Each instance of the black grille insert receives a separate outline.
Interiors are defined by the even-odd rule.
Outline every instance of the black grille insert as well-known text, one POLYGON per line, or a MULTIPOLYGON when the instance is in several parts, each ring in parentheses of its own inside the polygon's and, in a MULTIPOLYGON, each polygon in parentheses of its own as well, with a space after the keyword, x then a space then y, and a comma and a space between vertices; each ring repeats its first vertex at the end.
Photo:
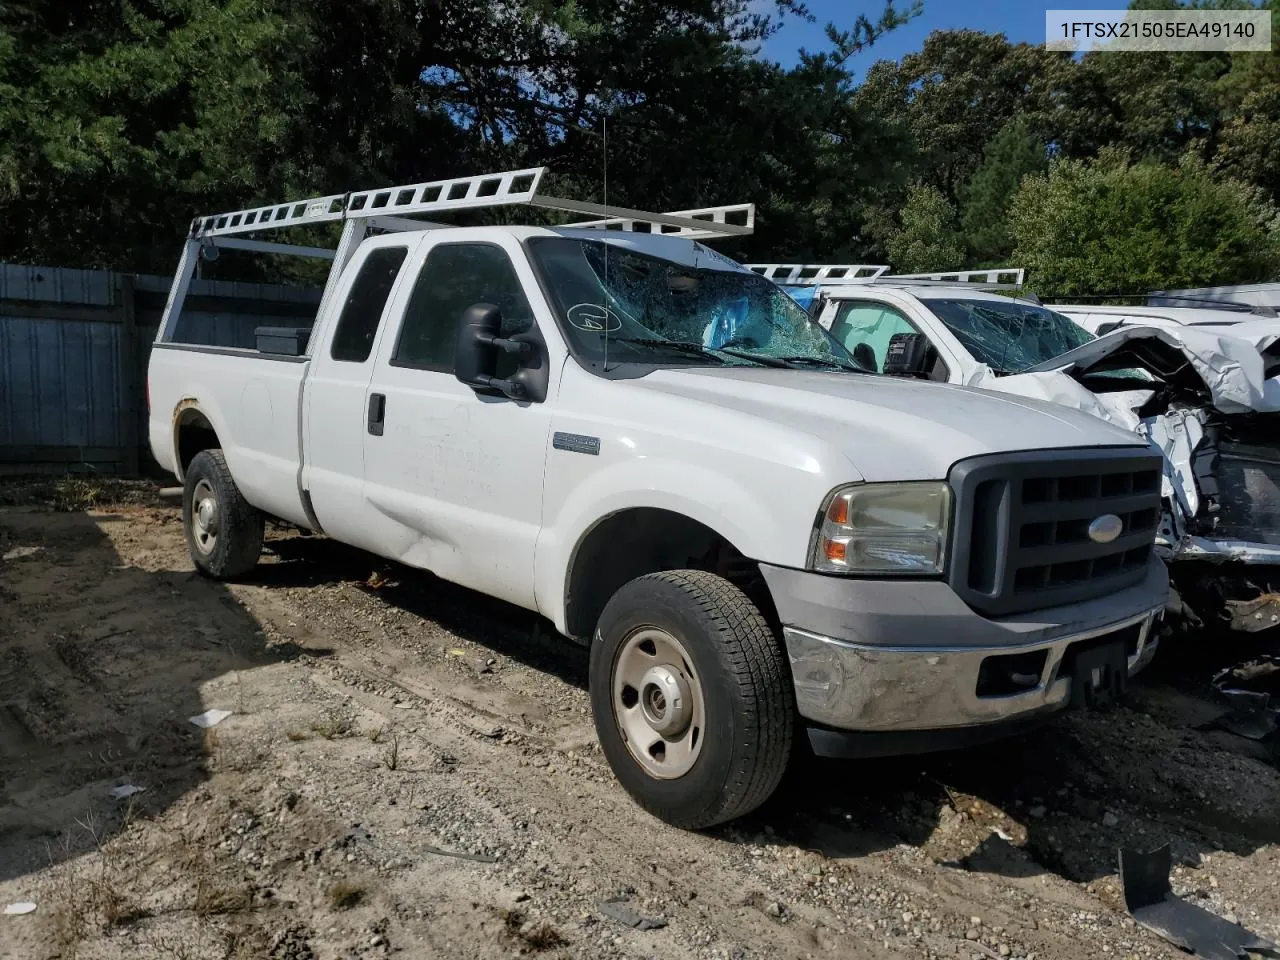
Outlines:
POLYGON ((1037 451, 975 458, 958 463, 949 478, 956 495, 956 518, 949 575, 953 589, 974 608, 995 616, 1093 599, 1142 580, 1151 553, 1159 516, 1162 463, 1160 456, 1126 447, 1080 450, 1037 451), (1120 519, 1120 532, 1111 542, 1097 542, 1089 536, 1091 522, 1109 514, 1120 519))

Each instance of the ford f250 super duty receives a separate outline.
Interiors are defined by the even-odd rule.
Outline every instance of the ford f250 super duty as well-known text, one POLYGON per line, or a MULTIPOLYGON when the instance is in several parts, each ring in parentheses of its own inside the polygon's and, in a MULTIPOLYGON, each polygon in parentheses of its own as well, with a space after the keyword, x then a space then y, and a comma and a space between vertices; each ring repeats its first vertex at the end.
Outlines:
POLYGON ((669 823, 695 828, 730 820, 760 805, 779 783, 799 729, 818 753, 852 755, 932 749, 1011 732, 1063 707, 1109 699, 1152 654, 1151 625, 1166 604, 1167 571, 1152 551, 1160 502, 1161 456, 1131 433, 1082 413, 1023 398, 860 373, 846 351, 775 285, 698 242, 751 230, 752 207, 649 214, 542 196, 539 169, 347 194, 196 219, 187 242, 149 365, 150 442, 157 461, 184 483, 183 517, 194 565, 215 579, 247 576, 259 558, 267 519, 306 528, 545 615, 561 633, 590 645, 589 690, 600 747, 619 781, 642 806, 669 823), (234 343, 208 343, 184 320, 183 303, 196 263, 221 249, 294 253, 335 259, 312 326, 244 331, 234 343), (516 202, 605 218, 578 225, 446 227, 411 217, 516 202), (273 243, 246 235, 326 222, 343 225, 336 251, 273 243), (738 318, 767 326, 765 339, 704 345, 708 331, 738 318))

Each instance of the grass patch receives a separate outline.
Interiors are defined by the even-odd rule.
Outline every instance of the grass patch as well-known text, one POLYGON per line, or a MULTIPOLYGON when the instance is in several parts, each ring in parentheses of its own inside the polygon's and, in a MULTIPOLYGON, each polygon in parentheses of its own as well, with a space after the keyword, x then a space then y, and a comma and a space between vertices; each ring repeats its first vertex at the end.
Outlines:
POLYGON ((341 710, 328 710, 311 724, 311 731, 327 740, 340 739, 351 735, 354 728, 354 722, 351 715, 341 710))
POLYGON ((326 895, 330 908, 335 911, 342 911, 351 909, 361 904, 366 898, 366 891, 362 886, 346 881, 339 881, 328 888, 326 895))
POLYGON ((523 911, 516 909, 503 909, 498 912, 507 935, 525 944, 534 952, 541 952, 567 946, 568 940, 547 921, 535 922, 528 921, 523 911))

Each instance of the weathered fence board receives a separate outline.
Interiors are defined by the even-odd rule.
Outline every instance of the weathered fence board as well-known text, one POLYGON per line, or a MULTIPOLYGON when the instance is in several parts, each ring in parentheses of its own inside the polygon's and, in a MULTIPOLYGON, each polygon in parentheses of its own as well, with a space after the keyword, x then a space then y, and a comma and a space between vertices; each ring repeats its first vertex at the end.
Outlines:
MULTIPOLYGON (((0 474, 82 471, 135 475, 149 462, 145 392, 147 362, 171 281, 169 277, 124 275, 111 272, 0 264, 0 474)), ((182 318, 180 337, 231 346, 253 347, 255 326, 279 324, 306 325, 315 315, 320 289, 233 281, 196 280, 182 318)))

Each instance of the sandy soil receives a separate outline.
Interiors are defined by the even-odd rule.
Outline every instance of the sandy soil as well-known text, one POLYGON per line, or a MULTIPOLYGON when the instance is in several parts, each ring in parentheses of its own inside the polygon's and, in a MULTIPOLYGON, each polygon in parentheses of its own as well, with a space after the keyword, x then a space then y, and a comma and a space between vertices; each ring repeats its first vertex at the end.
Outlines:
POLYGON ((765 809, 733 826, 699 834, 676 831, 640 812, 614 782, 596 746, 585 692, 586 654, 532 615, 322 539, 274 533, 262 565, 247 582, 224 587, 192 573, 177 512, 141 487, 58 495, 9 487, 0 492, 0 614, 0 905, 31 900, 35 913, 0 917, 0 958, 157 958, 588 957, 666 958, 1165 957, 1179 954, 1125 915, 1115 876, 1117 848, 1174 845, 1174 891, 1280 941, 1280 783, 1275 748, 1216 730, 1207 677, 1249 650, 1196 640, 1166 650, 1123 707, 1108 714, 1066 715, 1028 737, 957 754, 872 762, 812 762, 797 770, 765 809), (210 707, 232 712, 208 731, 188 721, 210 707), (128 799, 111 795, 125 784, 144 788, 128 799))

